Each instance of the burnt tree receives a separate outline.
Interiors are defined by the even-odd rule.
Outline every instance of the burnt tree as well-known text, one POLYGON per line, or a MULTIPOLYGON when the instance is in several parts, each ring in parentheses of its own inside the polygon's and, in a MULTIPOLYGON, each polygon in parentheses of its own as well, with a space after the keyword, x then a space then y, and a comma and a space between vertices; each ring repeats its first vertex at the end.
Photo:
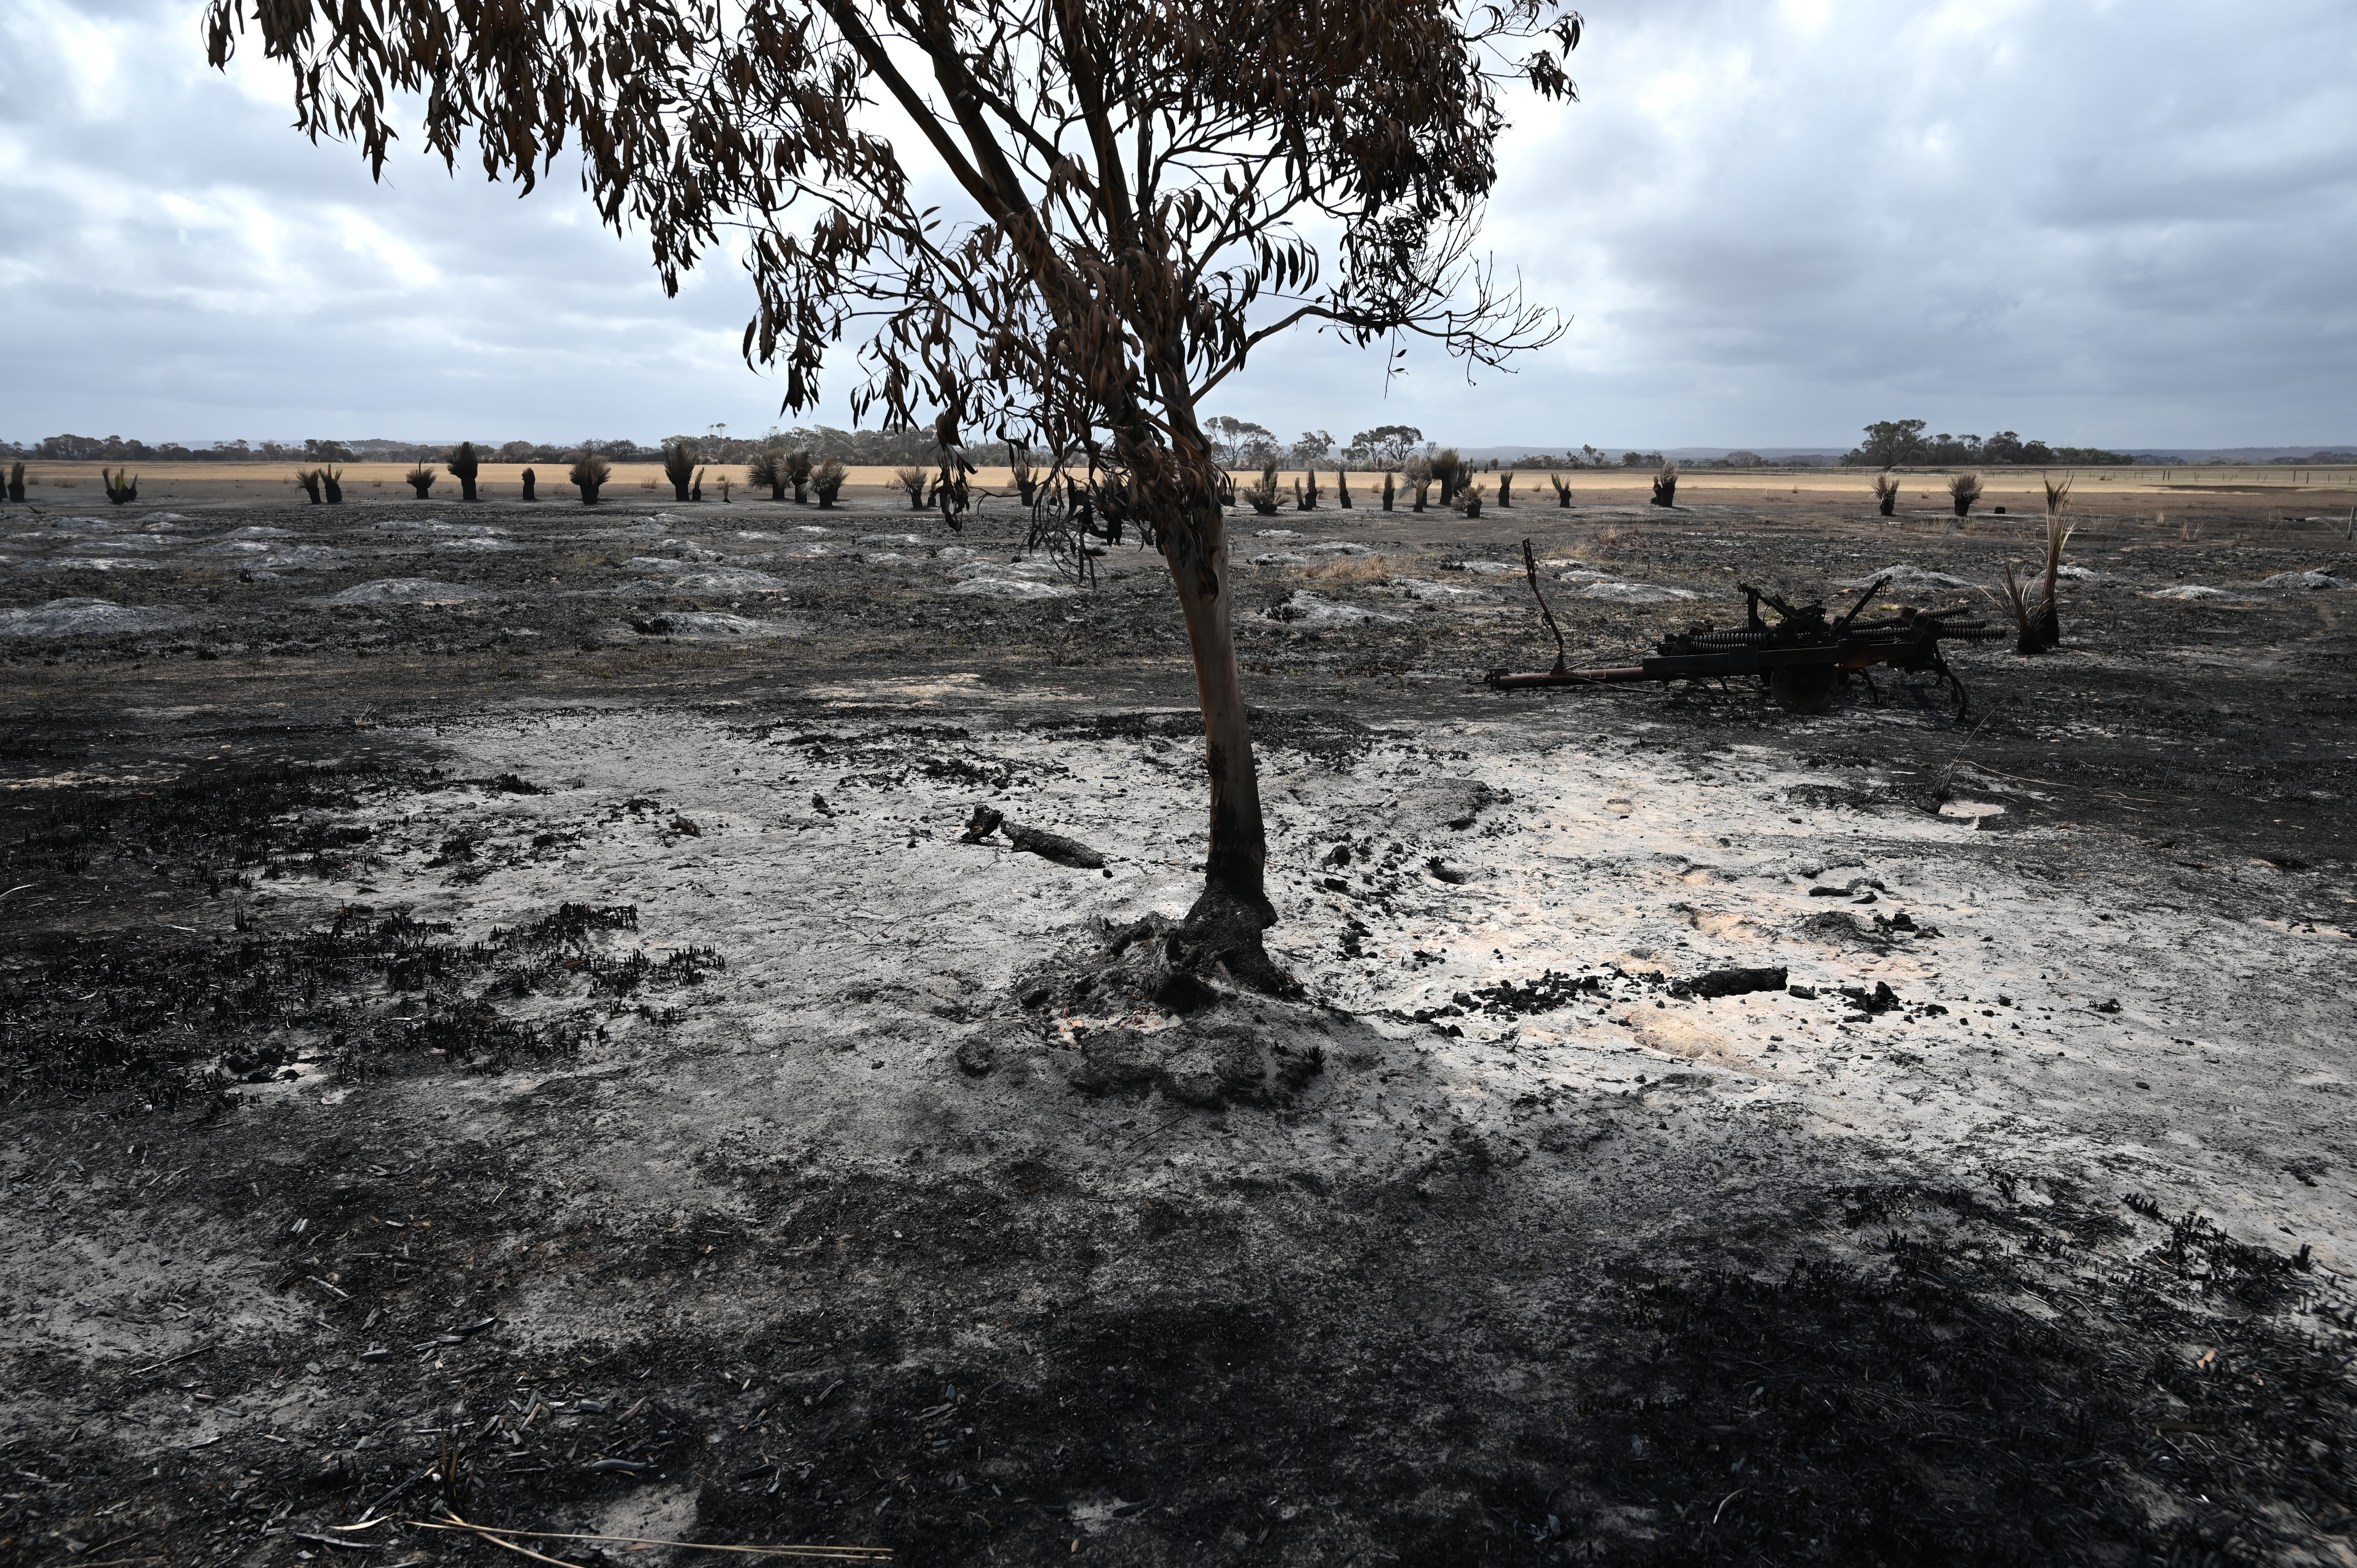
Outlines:
POLYGON ((933 409, 954 436, 1080 455, 1168 563, 1190 639, 1205 729, 1211 800, 1205 886, 1186 924, 1189 951, 1263 983, 1279 983, 1264 954, 1265 836, 1237 658, 1219 467, 1199 409, 1268 338, 1310 324, 1362 346, 1419 337, 1483 365, 1555 338, 1560 318, 1525 303, 1472 258, 1510 87, 1564 101, 1581 18, 1549 0, 1463 8, 1432 0, 1164 0, 1142 5, 1103 0, 752 0, 724 9, 677 0, 515 0, 493 8, 454 0, 376 0, 365 8, 300 0, 208 0, 209 55, 224 67, 248 27, 291 71, 299 131, 354 141, 379 175, 393 145, 396 102, 421 102, 425 146, 453 167, 461 152, 529 188, 568 152, 606 222, 643 231, 666 288, 735 231, 759 301, 742 344, 748 362, 779 369, 789 411, 813 406, 830 347, 853 360, 852 412, 901 428, 933 409), (893 134, 918 139, 955 191, 916 190, 893 134))

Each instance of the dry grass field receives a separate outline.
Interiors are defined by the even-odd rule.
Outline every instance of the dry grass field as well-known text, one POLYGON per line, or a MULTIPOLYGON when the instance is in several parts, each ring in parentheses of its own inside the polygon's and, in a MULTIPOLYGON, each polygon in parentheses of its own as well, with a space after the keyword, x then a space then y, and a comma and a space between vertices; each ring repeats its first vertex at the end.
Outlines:
MULTIPOLYGON (((411 500, 393 466, 332 509, 244 471, 149 475, 135 506, 45 484, 0 522, 0 1568, 484 1564, 516 1552, 426 1528, 446 1512, 505 1527, 669 1541, 872 1549, 902 1564, 2264 1567, 2357 1563, 2357 564, 2349 489, 2081 475, 2056 651, 1959 650, 1974 705, 1891 677, 1821 714, 1781 714, 1751 683, 1501 693, 1480 672, 1553 659, 1520 568, 1528 538, 1575 661, 1622 662, 1678 626, 1742 617, 1741 582, 1807 599, 1980 605, 2042 529, 2031 476, 2006 476, 1963 526, 1932 475, 1878 518, 1860 474, 1690 474, 1671 510, 1618 472, 1475 518, 1360 508, 1233 517, 1232 584, 1270 836, 1271 946, 1307 997, 1164 988, 1137 921, 1183 912, 1200 877, 1203 755, 1183 629, 1162 562, 1109 543, 1085 582, 1023 550, 1028 518, 991 498, 954 533, 871 482, 842 507, 674 502, 624 478, 599 506, 519 503, 504 469, 481 505, 411 500), (1102 866, 1069 865, 963 832, 977 805, 1091 845, 1102 866)), ((538 1538, 543 1562, 690 1565, 756 1558, 538 1538)))
MULTIPOLYGON (((2133 468, 2072 470, 2083 504, 2123 497, 2151 511, 2168 510, 2173 497, 2275 497, 2286 506, 2346 511, 2357 487, 2357 468, 2160 468, 2140 466, 2133 468)), ((292 465, 186 463, 130 466, 140 480, 142 501, 301 501, 292 465)), ((1867 498, 1871 474, 1860 469, 1720 470, 1684 469, 1678 493, 1693 501, 1735 504, 1803 497, 1830 502, 1867 498)), ((27 486, 32 499, 56 504, 104 505, 99 464, 27 463, 27 486)), ((1637 469, 1566 470, 1578 505, 1646 499, 1652 471, 1637 469)), ((2042 510, 2040 470, 1982 469, 1988 489, 1980 509, 2042 510)), ((350 498, 409 499, 405 463, 355 463, 340 466, 350 498)), ((658 464, 619 464, 606 492, 611 499, 668 499, 672 490, 658 464)), ((848 470, 845 497, 888 498, 899 492, 889 467, 862 466, 848 470)), ((512 499, 520 495, 523 465, 485 464, 478 482, 486 499, 512 499)), ((1514 477, 1518 508, 1552 505, 1555 498, 1544 471, 1519 470, 1514 477)), ((1945 469, 1910 471, 1908 499, 1944 503, 1945 469)), ((541 497, 554 505, 574 498, 561 464, 534 465, 541 497)), ((1380 495, 1381 472, 1352 469, 1349 478, 1358 507, 1368 510, 1380 495)), ((985 467, 974 481, 985 489, 1012 495, 1012 478, 1005 467, 985 467)), ((739 499, 748 499, 741 465, 710 465, 711 477, 729 478, 739 499)), ((429 499, 438 503, 455 502, 458 482, 444 472, 429 499)), ((1280 468, 1281 489, 1303 476, 1303 469, 1280 468)), ((1319 485, 1330 491, 1333 469, 1318 469, 1319 485)), ((1239 483, 1257 481, 1258 471, 1236 470, 1239 483)), ((1496 475, 1482 476, 1494 489, 1496 475)))

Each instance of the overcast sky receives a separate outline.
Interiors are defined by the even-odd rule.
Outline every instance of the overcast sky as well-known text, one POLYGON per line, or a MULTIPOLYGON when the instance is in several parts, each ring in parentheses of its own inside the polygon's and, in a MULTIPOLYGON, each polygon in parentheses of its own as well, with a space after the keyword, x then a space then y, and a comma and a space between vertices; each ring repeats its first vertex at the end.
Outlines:
MULTIPOLYGON (((1469 387, 1458 368, 1426 356, 1385 396, 1379 360, 1308 337, 1267 358, 1212 406, 1293 434, 1404 422, 1466 446, 1849 446, 1867 419, 1917 416, 1954 433, 2011 429, 2061 444, 2304 446, 2357 439, 2357 8, 2344 0, 2256 0, 2244 6, 2006 0, 1915 5, 1852 0, 1597 0, 1575 66, 1581 104, 1519 102, 1486 243, 1537 297, 1576 317, 1565 340, 1469 387)), ((598 229, 575 185, 554 179, 528 199, 404 152, 372 186, 356 153, 296 136, 285 81, 254 59, 226 77, 205 69, 195 0, 6 0, 0 30, 0 438, 66 433, 196 442, 308 436, 565 440, 765 427, 780 420, 778 391, 737 357, 749 293, 725 261, 667 300, 640 245, 598 229)))

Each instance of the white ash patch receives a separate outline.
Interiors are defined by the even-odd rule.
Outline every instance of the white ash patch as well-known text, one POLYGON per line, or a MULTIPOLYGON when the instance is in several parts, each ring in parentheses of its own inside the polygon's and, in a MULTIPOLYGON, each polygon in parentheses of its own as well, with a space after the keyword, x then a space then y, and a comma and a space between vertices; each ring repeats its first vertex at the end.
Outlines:
POLYGON ((888 533, 863 534, 856 541, 861 545, 883 548, 909 547, 921 547, 930 542, 925 536, 910 533, 888 533))
POLYGON ((1034 600, 1073 596, 1078 591, 1076 587, 1064 584, 1041 581, 1033 578, 977 575, 967 578, 947 592, 956 596, 988 597, 1010 600, 1034 600))
POLYGON ((861 558, 864 564, 870 565, 912 565, 917 564, 916 560, 909 555, 890 551, 876 551, 864 553, 861 558))
POLYGON ((1267 618, 1290 625, 1314 628, 1397 621, 1401 617, 1364 607, 1340 603, 1307 589, 1297 590, 1266 612, 1267 618))
POLYGON ((84 597, 60 597, 35 607, 0 610, 0 637, 49 637, 81 634, 97 635, 159 630, 186 624, 191 618, 186 613, 167 608, 122 606, 102 599, 84 597))
POLYGON ((1256 531, 1255 537, 1280 540, 1294 540, 1305 537, 1300 532, 1283 528, 1269 528, 1256 531))
POLYGON ((1902 563, 1896 564, 1847 580, 1836 580, 1835 586, 1860 590, 1878 582, 1885 588, 1891 591, 1975 589, 1979 585, 1964 578, 1902 563))
MULTIPOLYGON (((102 539, 91 540, 70 534, 50 534, 50 538, 68 538, 86 549, 104 549, 110 551, 137 551, 166 550, 173 548, 181 542, 148 536, 144 533, 109 532, 102 539)), ((37 537, 31 534, 16 536, 20 540, 37 537)))
POLYGON ((490 596, 489 590, 432 578, 405 577, 376 580, 360 584, 312 602, 328 605, 389 604, 440 605, 490 596))
POLYGON ((705 567, 684 563, 672 563, 674 569, 655 580, 645 581, 610 591, 615 596, 646 597, 676 596, 783 593, 794 586, 787 581, 759 571, 741 567, 705 567))
POLYGON ((969 580, 980 577, 1044 581, 1061 581, 1068 575, 1054 562, 1036 557, 1018 557, 1006 561, 980 558, 958 564, 947 575, 953 579, 969 580))
POLYGON ((768 639, 802 635, 804 628, 795 622, 759 619, 725 612, 675 611, 640 618, 608 628, 608 640, 636 642, 651 638, 692 640, 737 641, 768 639))
POLYGON ((2233 596, 2226 590, 2201 585, 2181 585, 2147 593, 2145 596, 2158 600, 2196 600, 2216 598, 2228 598, 2233 596))
POLYGON ((1405 596, 1426 603, 1495 602, 1495 595, 1488 590, 1465 585, 1448 584, 1426 579, 1402 578, 1394 580, 1390 585, 1405 596))
POLYGON ((1591 583, 1582 592, 1580 596, 1590 599, 1633 605, 1644 605, 1695 599, 1698 596, 1691 590, 1638 582, 1607 580, 1591 583))
MULTIPOLYGON (((1392 725, 1346 762, 1265 745, 1274 950, 1311 990, 1381 1036, 1364 1062, 1407 1072, 1393 1082, 1337 1058, 1305 1093, 1287 1165, 1340 1179, 1420 1156, 1415 1121, 1381 1113, 1383 1094, 1430 1096, 1469 1122, 1506 1124, 1530 1094, 1646 1094, 1669 1078, 1734 1139, 1760 1115, 1869 1163, 1936 1172, 1993 1165, 2197 1206, 2235 1233, 2271 1238, 2285 1224, 2336 1269, 2357 1249, 2357 1226, 2337 1189, 2284 1184, 2283 1161, 2337 1127, 2338 1109, 2306 1086, 2346 1081, 2339 991, 2351 938, 2186 906, 2165 871, 2066 829, 2018 828, 1993 858, 1979 835, 1994 819, 1807 803, 1834 776, 1738 745, 1698 778, 1687 758, 1593 743, 1594 718, 1562 707, 1518 713, 1511 725, 1392 725), (1807 991, 1682 999, 1645 982, 1765 964, 1807 991), (1479 994, 1553 972, 1601 978, 1542 1007, 1492 1009, 1479 994), (2024 875, 2020 861, 2086 863, 2087 879, 2024 875), (2206 969, 2152 961, 2155 951, 2202 952, 2206 969), (1897 1002, 1878 1013, 1853 1004, 1887 984, 1897 1002)), ((1197 889, 1193 844, 1172 844, 1166 825, 1200 811, 1197 750, 993 726, 990 691, 967 677, 811 688, 815 699, 955 704, 969 740, 896 737, 888 720, 836 725, 815 749, 704 715, 655 710, 490 719, 434 736, 475 771, 575 781, 543 796, 393 798, 348 814, 376 830, 388 865, 367 875, 432 917, 481 929, 567 900, 636 905, 644 944, 711 943, 728 963, 702 991, 662 1071, 717 1099, 681 1098, 675 1127, 883 1169, 956 1125, 1016 1134, 1067 1126, 1073 1104, 1039 1036, 1010 1026, 1005 1000, 1017 977, 1092 926, 1184 910, 1197 889), (486 836, 580 835, 579 854, 510 864, 477 886, 447 889, 423 866, 456 810, 486 836), (1112 878, 956 838, 971 804, 985 793, 1012 817, 1078 839, 1106 854, 1112 878), (989 1039, 997 1065, 972 1078, 960 1048, 989 1039), (617 808, 642 795, 662 802, 641 816, 617 808)), ((582 1212, 665 1201, 677 1167, 649 1168, 635 1142, 581 1154, 582 1212)), ((1125 1138, 1108 1144, 1106 1172, 1124 1183, 1159 1179, 1127 1166, 1125 1138)), ((1576 1202, 1593 1172, 1577 1163, 1551 1177, 1576 1202)), ((356 890, 329 883, 316 890, 324 911, 356 890)), ((618 1059, 649 1048, 622 1032, 618 1059)))
POLYGON ((2285 590, 2330 591, 2357 588, 2357 581, 2338 577, 2319 569, 2278 574, 2260 581, 2254 585, 2263 588, 2285 590))
POLYGON ((1484 576, 1498 575, 1523 571, 1521 566, 1502 562, 1482 559, 1444 561, 1441 564, 1444 570, 1459 571, 1469 575, 1484 576))
POLYGON ((489 536, 463 536, 459 537, 436 538, 430 547, 436 552, 456 553, 511 552, 521 550, 526 547, 508 540, 489 536))
POLYGON ((436 518, 414 519, 403 517, 380 521, 374 526, 381 532, 420 532, 454 536, 484 536, 506 533, 508 530, 501 526, 475 523, 453 523, 436 518))
POLYGON ((1250 564, 1260 567, 1281 567, 1305 565, 1308 564, 1310 558, 1305 554, 1289 552, 1271 552, 1250 557, 1250 564))
POLYGON ((76 570, 104 572, 154 570, 164 564, 155 561, 128 557, 64 557, 45 564, 30 563, 27 564, 45 564, 47 569, 66 571, 76 570))

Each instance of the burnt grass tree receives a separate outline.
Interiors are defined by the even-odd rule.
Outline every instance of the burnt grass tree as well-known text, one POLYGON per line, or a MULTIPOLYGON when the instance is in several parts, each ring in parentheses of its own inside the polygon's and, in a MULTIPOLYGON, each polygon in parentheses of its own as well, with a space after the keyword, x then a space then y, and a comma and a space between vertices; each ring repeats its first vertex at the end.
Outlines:
POLYGON ((439 477, 427 463, 421 459, 402 478, 413 488, 415 499, 422 501, 429 499, 431 490, 439 477))
POLYGON ((1972 508, 1980 499, 1983 493, 1983 483, 1977 473, 1961 473, 1950 478, 1947 488, 1951 498, 1954 517, 1968 518, 1972 508))
POLYGON ((1470 469, 1454 447, 1443 447, 1429 459, 1430 478, 1439 486, 1438 504, 1445 508, 1454 506, 1459 489, 1469 480, 1470 469))
POLYGON ((764 448, 756 452, 747 465, 746 477, 748 485, 768 487, 771 501, 784 501, 787 480, 783 452, 775 448, 764 448))
POLYGON ((343 495, 341 481, 342 470, 331 465, 321 466, 317 471, 327 504, 342 504, 343 495))
POLYGON ((112 504, 122 505, 137 499, 137 476, 129 476, 126 468, 117 468, 111 475, 102 467, 101 473, 104 494, 112 504))
POLYGON ((1901 484, 1895 475, 1887 472, 1877 476, 1873 482, 1873 492, 1876 498, 1879 515, 1886 517, 1892 516, 1901 490, 1901 484))
POLYGON ((25 465, 20 460, 11 463, 8 473, 5 492, 8 501, 22 504, 26 499, 25 465))
POLYGON ((611 479, 611 463, 601 455, 584 449, 575 454, 568 473, 568 481, 577 488, 583 505, 595 504, 598 499, 601 488, 611 479))
POLYGON ((536 473, 533 468, 525 467, 520 477, 522 490, 522 499, 525 501, 537 501, 536 488, 537 478, 536 473))
POLYGON ((249 31, 291 72, 298 131, 351 139, 381 177, 400 102, 423 101, 425 146, 453 168, 461 151, 529 190, 563 149, 581 148, 587 190, 606 222, 645 231, 667 291, 731 231, 758 298, 741 346, 749 364, 777 369, 791 412, 815 404, 829 349, 853 331, 851 409, 899 429, 939 409, 940 425, 1082 456, 1168 565, 1189 638, 1206 739, 1210 817, 1203 890, 1173 939, 1174 960, 1276 990, 1295 989, 1266 957, 1265 832, 1232 622, 1234 598, 1214 450, 1197 410, 1267 339, 1310 324, 1363 347, 1402 334, 1487 366, 1558 338, 1564 326, 1473 259, 1510 89, 1556 101, 1577 96, 1564 66, 1583 24, 1551 0, 1514 0, 1463 12, 1438 0, 1383 0, 1314 11, 1257 0, 1181 0, 1150 7, 1029 0, 986 7, 899 0, 751 0, 737 8, 637 0, 590 9, 536 0, 490 9, 443 0, 382 0, 363 27, 307 5, 209 0, 208 54, 222 69, 249 31), (939 212, 892 141, 857 106, 878 100, 897 109, 956 196, 939 212))
POLYGON ((819 465, 811 477, 811 484, 822 510, 834 509, 836 505, 840 490, 848 471, 839 460, 830 457, 819 465))
POLYGON ((479 499, 477 483, 480 464, 479 455, 471 442, 462 442, 447 457, 446 465, 449 473, 460 481, 462 501, 476 502, 479 499))
POLYGON ((675 502, 688 502, 691 499, 690 487, 694 477, 698 449, 694 443, 683 439, 664 443, 662 446, 663 473, 673 487, 675 502))
POLYGON ((296 472, 294 481, 307 495, 309 504, 315 505, 321 504, 322 474, 319 469, 300 469, 296 472))

